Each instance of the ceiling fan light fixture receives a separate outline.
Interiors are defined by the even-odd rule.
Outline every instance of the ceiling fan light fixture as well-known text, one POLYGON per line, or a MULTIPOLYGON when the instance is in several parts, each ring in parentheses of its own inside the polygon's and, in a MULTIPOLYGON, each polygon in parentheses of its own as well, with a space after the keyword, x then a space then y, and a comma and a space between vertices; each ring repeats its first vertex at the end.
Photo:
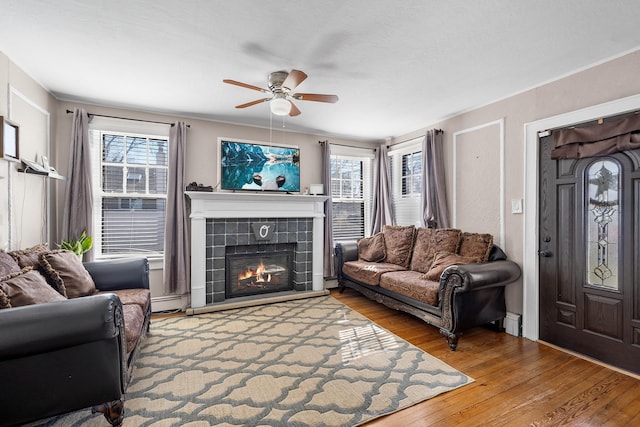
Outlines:
POLYGON ((270 102, 270 109, 273 114, 280 116, 285 116, 289 114, 291 110, 291 103, 282 96, 275 96, 270 102))

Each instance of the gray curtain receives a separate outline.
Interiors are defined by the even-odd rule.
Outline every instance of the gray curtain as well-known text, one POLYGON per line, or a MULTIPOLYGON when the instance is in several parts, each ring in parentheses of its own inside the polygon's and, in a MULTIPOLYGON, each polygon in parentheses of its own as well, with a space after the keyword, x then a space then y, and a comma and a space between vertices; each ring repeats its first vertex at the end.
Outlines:
POLYGON ((445 228, 449 227, 449 215, 446 194, 445 177, 443 153, 443 132, 440 130, 432 129, 427 131, 422 146, 422 165, 423 185, 421 197, 421 205, 423 214, 421 220, 421 225, 433 228, 445 228))
POLYGON ((186 202, 184 194, 185 184, 185 173, 186 139, 187 125, 183 122, 177 122, 172 125, 170 132, 168 154, 169 152, 169 164, 164 246, 164 286, 165 294, 187 294, 190 289, 190 258, 189 227, 186 202))
POLYGON ((324 254, 323 273, 324 277, 335 277, 334 254, 334 248, 332 224, 332 202, 331 179, 331 166, 330 159, 331 153, 329 141, 321 141, 323 167, 322 171, 323 177, 323 183, 325 194, 328 198, 325 202, 324 207, 324 254))
POLYGON ((391 180, 387 146, 383 144, 376 151, 374 162, 374 180, 372 216, 372 221, 371 236, 381 231, 384 225, 394 225, 395 221, 393 215, 392 203, 391 180))
MULTIPOLYGON (((92 216, 93 201, 92 190, 92 179, 89 134, 89 117, 87 111, 81 108, 74 108, 70 147, 69 160, 67 172, 68 179, 66 188, 62 228, 62 240, 77 239, 85 229, 87 234, 93 237, 92 216)), ((90 262, 93 258, 93 249, 84 254, 84 260, 90 262)))

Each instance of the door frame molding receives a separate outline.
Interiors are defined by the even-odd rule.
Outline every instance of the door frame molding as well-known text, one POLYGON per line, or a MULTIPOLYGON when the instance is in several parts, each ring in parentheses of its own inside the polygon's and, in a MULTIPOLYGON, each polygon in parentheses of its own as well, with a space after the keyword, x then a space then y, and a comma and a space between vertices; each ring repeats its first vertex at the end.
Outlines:
POLYGON ((640 109, 640 94, 573 111, 524 124, 525 154, 524 159, 525 181, 525 206, 523 219, 524 229, 523 266, 523 337, 536 341, 539 337, 539 259, 537 254, 539 237, 538 214, 539 147, 538 140, 539 132, 560 128, 597 119, 603 117, 616 115, 640 109))

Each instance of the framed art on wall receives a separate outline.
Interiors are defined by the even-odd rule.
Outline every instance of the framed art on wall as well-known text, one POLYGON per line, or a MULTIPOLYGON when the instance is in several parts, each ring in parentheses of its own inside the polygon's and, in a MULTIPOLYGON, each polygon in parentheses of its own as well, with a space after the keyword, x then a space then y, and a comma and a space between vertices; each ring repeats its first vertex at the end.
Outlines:
POLYGON ((19 161, 19 126, 18 124, 7 119, 0 115, 0 157, 12 161, 19 161))

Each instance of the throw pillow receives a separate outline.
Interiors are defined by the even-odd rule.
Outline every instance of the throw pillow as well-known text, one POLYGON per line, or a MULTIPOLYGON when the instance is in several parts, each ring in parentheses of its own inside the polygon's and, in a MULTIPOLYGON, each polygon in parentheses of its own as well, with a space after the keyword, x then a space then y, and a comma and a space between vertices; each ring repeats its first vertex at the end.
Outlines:
POLYGON ((11 308, 10 300, 9 299, 7 295, 0 289, 0 309, 11 308))
POLYGON ((416 233, 416 238, 411 263, 411 270, 425 273, 429 271, 435 255, 437 251, 446 251, 455 253, 458 246, 462 230, 450 228, 431 229, 429 228, 419 228, 416 233))
POLYGON ((448 267, 452 265, 470 264, 480 262, 477 257, 462 256, 451 252, 442 251, 444 252, 437 252, 435 256, 431 267, 429 271, 421 276, 419 277, 424 280, 439 281, 444 270, 448 267))
POLYGON ((96 290, 95 284, 92 278, 76 254, 67 250, 57 250, 45 253, 41 255, 40 262, 50 279, 55 285, 60 293, 70 299, 94 294, 96 290))
POLYGON ((20 271, 21 269, 19 265, 15 259, 8 253, 0 250, 0 278, 20 271))
POLYGON ((392 226, 384 225, 382 232, 384 236, 385 250, 385 262, 391 263, 405 267, 409 267, 415 236, 415 226, 392 226))
POLYGON ((46 243, 42 243, 27 249, 13 251, 8 253, 18 262, 20 268, 31 267, 39 267, 39 258, 41 254, 49 251, 48 245, 46 243))
POLYGON ((382 233, 378 233, 373 236, 366 238, 360 239, 357 244, 358 246, 358 255, 361 260, 372 262, 379 262, 384 260, 386 256, 384 239, 384 235, 382 233))
POLYGON ((488 260, 493 244, 493 237, 491 234, 471 233, 466 232, 461 235, 460 244, 457 253, 462 256, 478 257, 482 263, 488 260))
MULTIPOLYGON (((26 267, 21 271, 0 279, 0 290, 6 299, 4 302, 0 302, 0 308, 6 308, 22 306, 55 301, 67 299, 58 293, 55 289, 48 285, 44 277, 36 270, 31 267, 26 267)), ((0 296, 0 300, 5 299, 0 296)))

